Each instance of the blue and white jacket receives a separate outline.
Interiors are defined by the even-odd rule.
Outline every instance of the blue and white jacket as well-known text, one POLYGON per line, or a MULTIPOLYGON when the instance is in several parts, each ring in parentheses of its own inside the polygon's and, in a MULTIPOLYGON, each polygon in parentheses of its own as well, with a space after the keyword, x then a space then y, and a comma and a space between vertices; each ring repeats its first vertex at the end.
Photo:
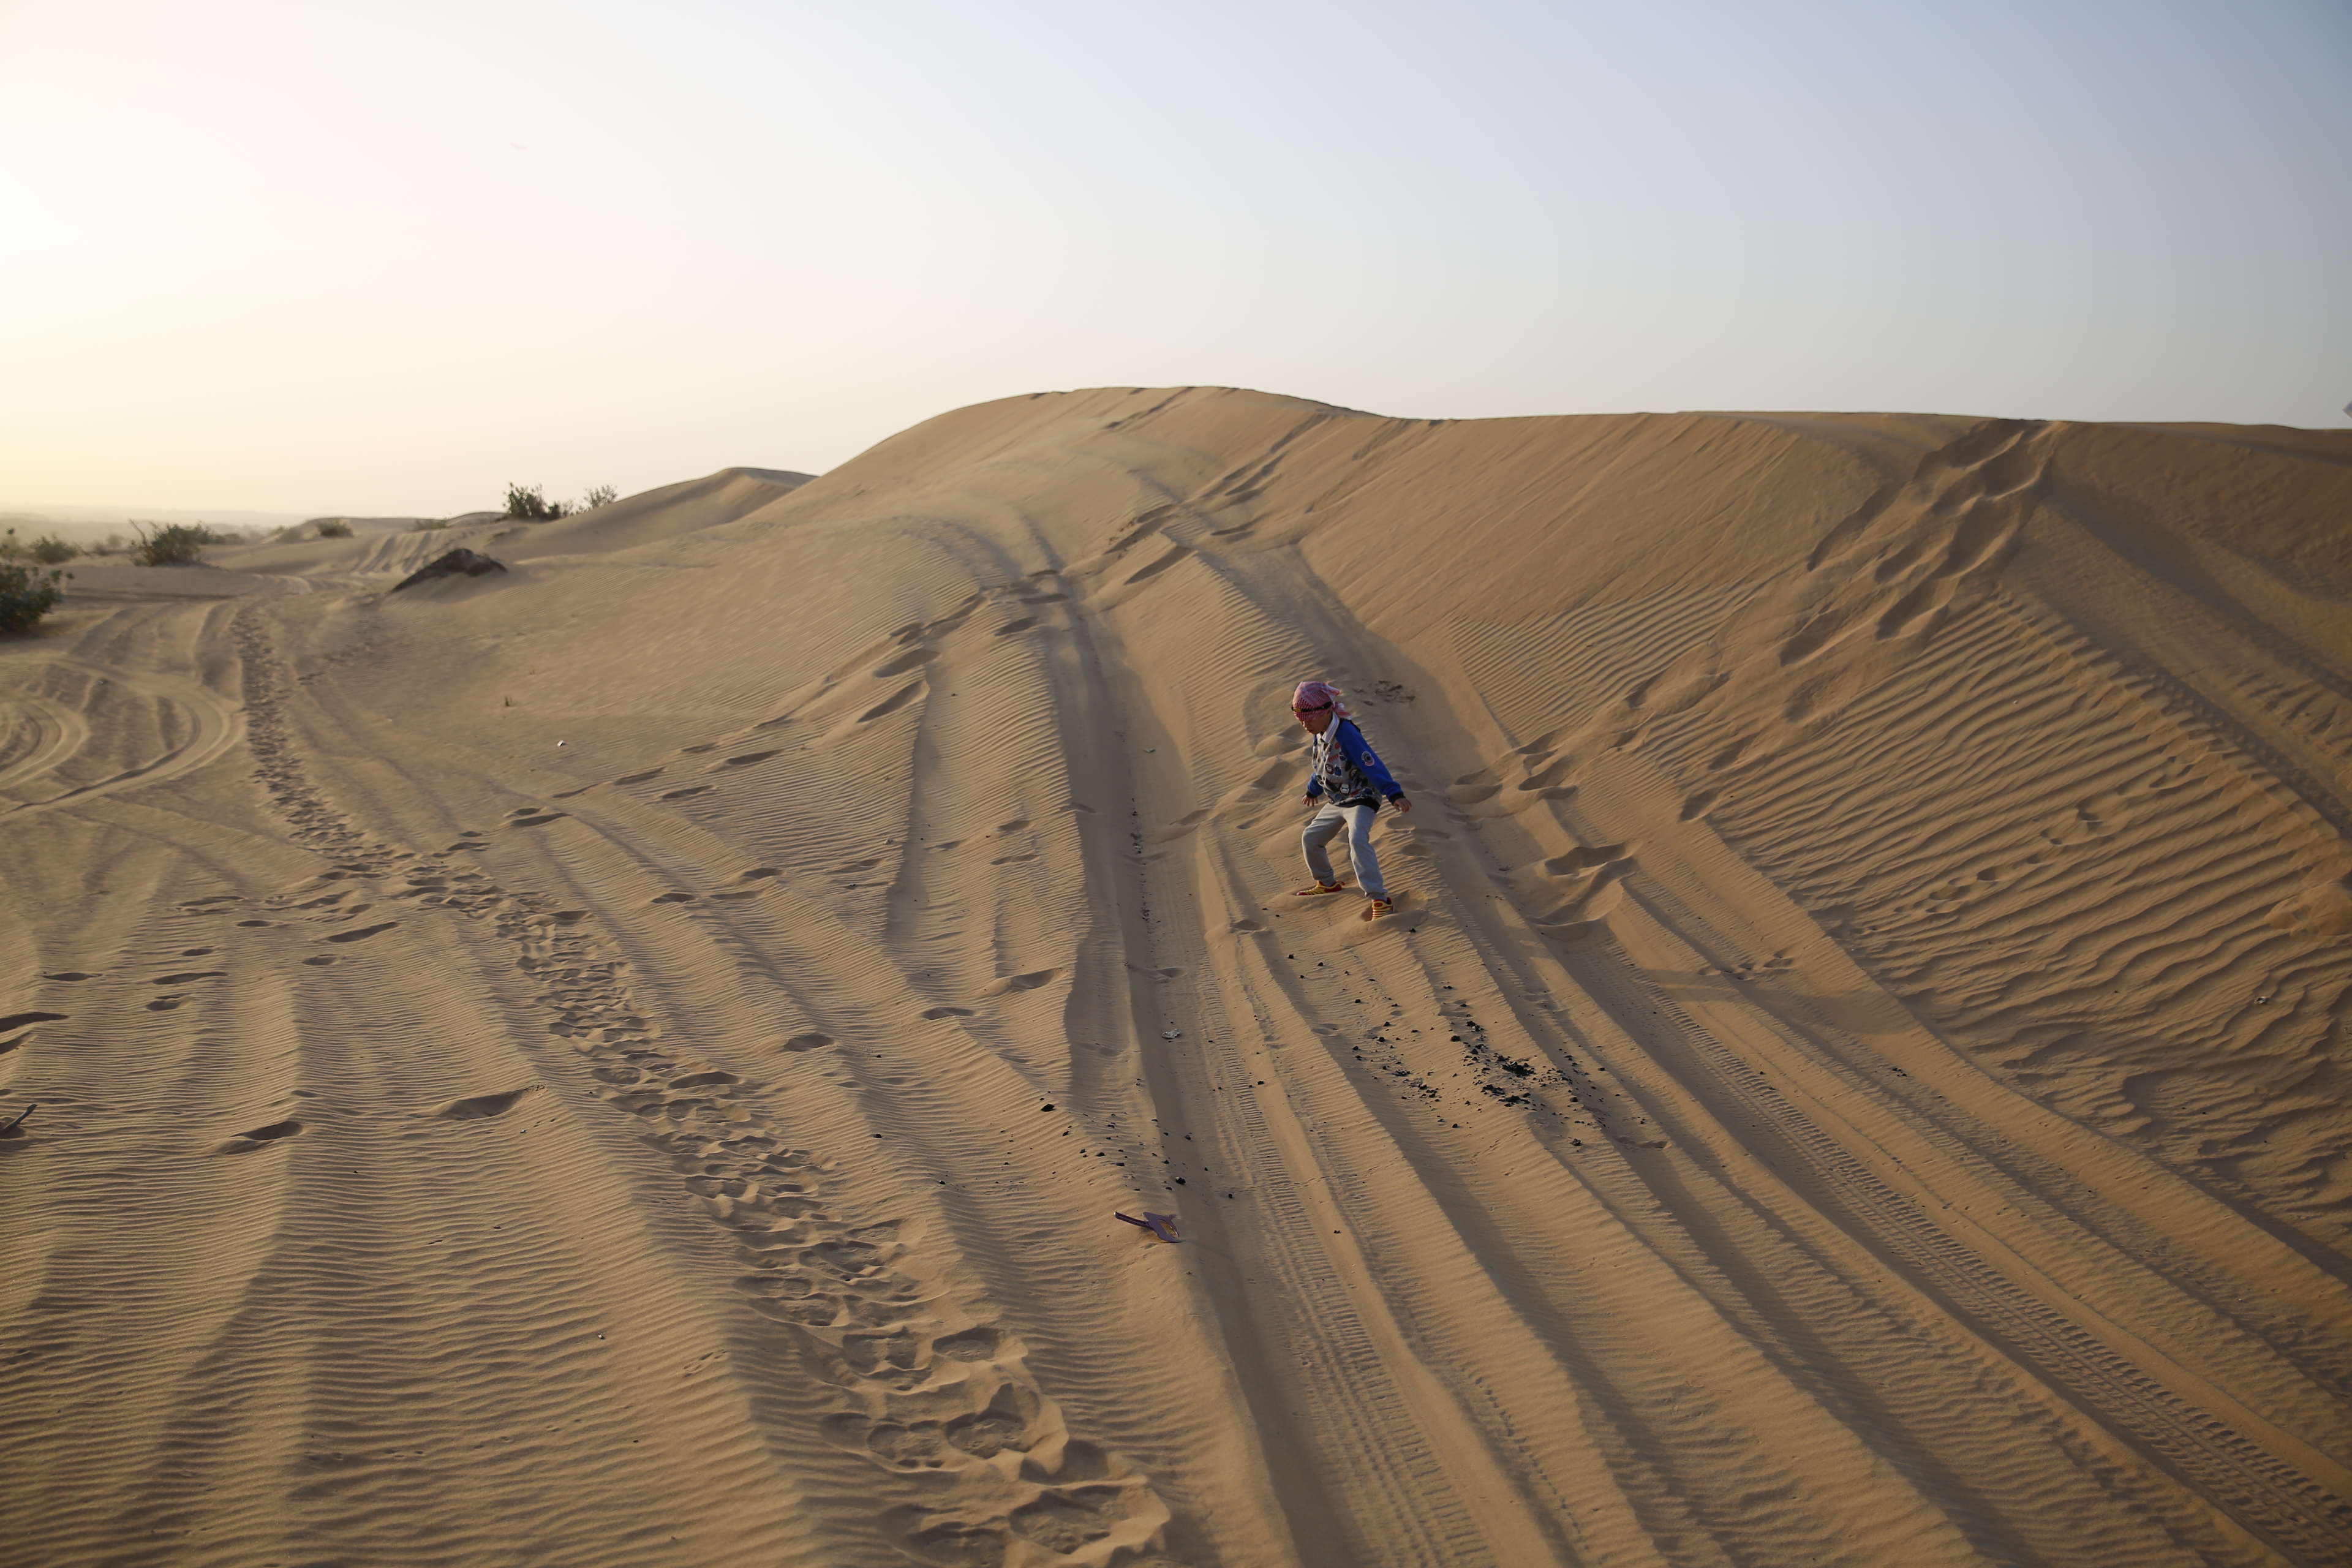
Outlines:
POLYGON ((1313 773, 1306 792, 1310 799, 1324 798, 1341 805, 1378 804, 1383 796, 1390 800, 1401 799, 1406 792, 1397 784, 1351 719, 1335 717, 1313 743, 1313 773))

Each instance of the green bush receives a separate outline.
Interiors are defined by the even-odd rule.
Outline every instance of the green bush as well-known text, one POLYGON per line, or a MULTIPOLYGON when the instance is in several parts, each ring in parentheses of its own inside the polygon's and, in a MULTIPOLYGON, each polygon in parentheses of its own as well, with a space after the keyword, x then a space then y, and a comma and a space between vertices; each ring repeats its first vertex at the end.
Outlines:
POLYGON ((340 519, 330 519, 318 521, 316 525, 317 537, 337 539, 353 537, 353 530, 350 522, 340 519))
MULTIPOLYGON (((0 633, 13 634, 31 629, 62 595, 58 582, 66 575, 53 567, 47 571, 19 563, 13 558, 27 551, 16 543, 13 528, 0 537, 0 633)), ((29 549, 37 550, 40 541, 29 549)))
POLYGON ((57 568, 42 570, 11 563, 0 565, 0 633, 16 633, 28 630, 55 605, 62 591, 57 584, 64 574, 57 568))
POLYGON ((421 519, 413 522, 407 531, 415 532, 439 531, 447 529, 450 525, 446 520, 421 519))
POLYGON ((590 488, 581 501, 579 510, 594 510, 611 504, 619 499, 618 491, 614 486, 605 485, 590 488))
POLYGON ((158 525, 151 529, 132 524, 138 541, 130 552, 135 563, 146 566, 183 565, 198 562, 205 545, 232 542, 230 536, 203 524, 158 525))
POLYGON ((567 508, 561 502, 551 503, 545 500, 541 486, 525 487, 510 483, 507 490, 504 515, 509 518, 533 521, 557 519, 566 515, 567 508))
POLYGON ((26 548, 33 561, 47 565, 56 565, 73 559, 82 552, 78 546, 54 535, 45 535, 34 539, 26 548))

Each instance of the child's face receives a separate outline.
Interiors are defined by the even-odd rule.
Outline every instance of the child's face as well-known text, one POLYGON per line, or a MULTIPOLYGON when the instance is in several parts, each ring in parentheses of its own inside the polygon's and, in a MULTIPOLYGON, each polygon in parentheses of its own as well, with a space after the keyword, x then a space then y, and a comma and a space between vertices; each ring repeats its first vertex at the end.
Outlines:
POLYGON ((1327 702, 1318 707, 1305 709, 1294 707, 1292 710, 1303 727, 1311 733, 1320 734, 1327 729, 1333 716, 1332 705, 1327 702))

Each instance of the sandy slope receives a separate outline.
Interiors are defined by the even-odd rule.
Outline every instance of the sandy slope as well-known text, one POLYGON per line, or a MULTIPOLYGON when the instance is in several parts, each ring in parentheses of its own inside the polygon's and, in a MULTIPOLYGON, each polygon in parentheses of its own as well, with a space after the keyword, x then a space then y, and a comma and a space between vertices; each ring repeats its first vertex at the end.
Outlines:
POLYGON ((52 632, 0 648, 1 1110, 41 1109, 0 1151, 0 1557, 21 1563, 2336 1563, 2352 1555, 2345 1004, 2352 952, 2352 437, 2274 429, 2052 426, 1921 416, 1703 416, 1408 423, 1250 393, 1111 390, 1015 399, 942 416, 816 480, 738 469, 495 545, 514 572, 382 596, 415 561, 366 539, 181 574, 99 569, 52 632), (1299 905, 1294 679, 1341 682, 1420 806, 1382 825, 1401 915, 1369 926, 1353 899, 1299 905), (1178 1214, 1181 1247, 1114 1221, 1118 1206, 1178 1214))

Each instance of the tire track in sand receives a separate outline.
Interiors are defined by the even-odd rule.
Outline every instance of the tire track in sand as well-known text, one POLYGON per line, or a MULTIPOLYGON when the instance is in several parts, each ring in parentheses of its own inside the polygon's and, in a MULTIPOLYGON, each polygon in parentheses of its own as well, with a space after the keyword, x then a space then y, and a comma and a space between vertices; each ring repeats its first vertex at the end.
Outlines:
POLYGON ((15 750, 22 737, 22 753, 0 767, 0 791, 11 790, 38 778, 80 750, 91 735, 89 722, 79 711, 46 698, 27 697, 0 706, 0 742, 15 750))
POLYGON ((735 1287, 810 1373, 840 1391, 843 1406, 820 1423, 825 1440, 878 1472, 871 1518, 882 1542, 904 1558, 945 1568, 1179 1568, 1159 1551, 1171 1511, 1144 1478, 1117 1455, 1070 1433, 1058 1407, 1025 1368, 1026 1349, 1013 1333, 966 1312, 929 1281, 914 1226, 896 1219, 861 1226, 838 1218, 825 1201, 825 1177, 837 1163, 792 1142, 762 1114, 758 1084, 667 1047, 578 911, 557 910, 549 895, 500 889, 473 868, 464 847, 413 856, 363 837, 306 776, 280 705, 286 687, 259 615, 247 609, 235 622, 257 776, 296 839, 362 878, 386 875, 397 863, 431 889, 419 900, 485 921, 519 968, 544 984, 532 1000, 588 1064, 602 1100, 644 1121, 643 1141, 667 1159, 688 1194, 730 1237, 744 1270, 735 1287))
MULTIPOLYGON (((234 703, 198 682, 144 671, 133 671, 74 657, 61 656, 46 661, 46 666, 68 668, 124 689, 186 718, 188 737, 152 760, 42 800, 19 802, 0 810, 7 814, 31 812, 110 795, 136 784, 162 782, 196 770, 217 759, 238 742, 245 731, 244 716, 234 703)), ((20 705, 33 710, 29 723, 38 736, 31 753, 0 771, 0 789, 19 789, 54 772, 87 746, 93 733, 86 718, 52 700, 28 698, 20 705)))
MULTIPOLYGON (((2186 1398, 2071 1319, 2041 1300, 1945 1228, 1773 1088, 1764 1072, 1727 1045, 1641 971, 1612 939, 1607 950, 1615 963, 1591 964, 1584 977, 1593 994, 1620 1017, 1650 1016, 1671 1023, 1697 1066, 1742 1110, 1762 1147, 1780 1145, 1779 1170, 1814 1190, 1816 1205, 1870 1249, 1895 1263, 1962 1321, 1979 1323, 1989 1336, 2238 1521, 2296 1561, 2336 1561, 2352 1555, 2352 1504, 2186 1398)), ((1636 897, 1655 909, 1662 930, 1698 936, 1697 952, 1727 952, 1733 945, 1686 903, 1653 880, 1636 897)))

